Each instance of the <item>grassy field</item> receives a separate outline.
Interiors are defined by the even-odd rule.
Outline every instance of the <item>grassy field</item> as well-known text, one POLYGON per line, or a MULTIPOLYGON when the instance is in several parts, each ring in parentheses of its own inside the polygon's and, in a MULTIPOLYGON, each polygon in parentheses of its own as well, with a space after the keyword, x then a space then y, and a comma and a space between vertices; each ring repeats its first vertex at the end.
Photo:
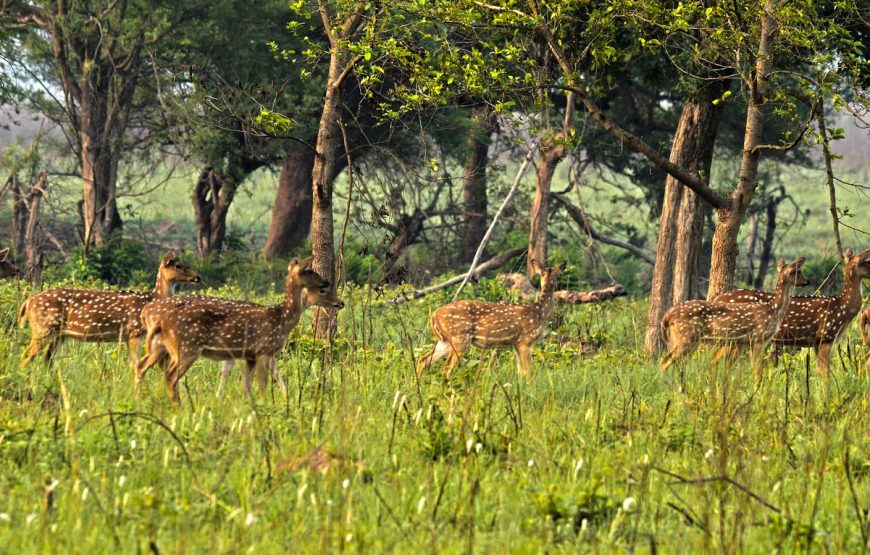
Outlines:
MULTIPOLYGON (((556 309, 549 337, 535 349, 533 378, 518 381, 512 353, 474 352, 449 383, 436 367, 417 382, 412 361, 432 341, 426 322, 430 309, 446 300, 446 293, 403 305, 385 306, 377 293, 363 288, 346 294, 336 343, 330 347, 314 343, 301 324, 279 363, 291 395, 284 400, 274 387, 251 401, 243 399, 240 379, 233 379, 223 399, 216 398, 219 364, 200 360, 186 376, 180 407, 170 403, 159 373, 149 374, 140 397, 134 396, 125 346, 66 343, 51 370, 39 363, 21 372, 16 362, 29 334, 14 327, 15 312, 25 293, 18 284, 0 284, 0 323, 8 339, 0 346, 0 552, 302 553, 311 552, 559 552, 635 550, 641 552, 860 552, 867 542, 870 501, 870 392, 854 325, 843 342, 828 384, 819 379, 806 352, 791 354, 756 383, 745 359, 733 367, 711 367, 706 351, 666 376, 657 369, 657 360, 639 354, 645 323, 644 303, 623 299, 602 304, 556 309), (578 337, 602 344, 596 352, 580 356, 578 337)), ((482 282, 467 294, 495 298, 506 294, 491 282, 482 282)))

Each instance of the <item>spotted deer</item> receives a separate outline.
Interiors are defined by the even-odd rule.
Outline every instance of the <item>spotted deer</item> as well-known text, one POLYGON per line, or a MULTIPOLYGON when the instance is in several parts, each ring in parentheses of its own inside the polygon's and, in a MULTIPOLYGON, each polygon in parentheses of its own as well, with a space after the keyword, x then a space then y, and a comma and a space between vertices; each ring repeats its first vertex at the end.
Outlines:
POLYGON ((146 371, 167 356, 168 362, 164 374, 170 399, 178 400, 178 384, 195 360, 201 356, 219 361, 246 360, 246 391, 250 391, 250 378, 256 370, 260 383, 261 391, 265 389, 267 368, 279 382, 280 377, 275 370, 274 357, 284 347, 289 333, 297 323, 305 307, 303 300, 303 290, 317 291, 324 305, 339 308, 344 304, 329 293, 330 284, 311 269, 310 259, 302 261, 295 259, 289 263, 283 304, 267 306, 249 302, 195 296, 158 300, 143 308, 142 320, 147 330, 146 341, 146 355, 138 361, 136 383, 138 389, 146 371))
POLYGON ((437 339, 435 346, 417 361, 417 377, 433 363, 449 355, 446 373, 448 379, 464 352, 472 345, 480 348, 513 347, 517 358, 519 372, 528 377, 531 371, 531 348, 543 335, 554 305, 554 292, 558 278, 565 268, 565 262, 553 268, 545 267, 536 261, 532 261, 532 267, 541 277, 541 291, 539 299, 534 303, 516 304, 493 303, 471 300, 456 301, 440 307, 434 311, 430 319, 430 325, 437 339))
MULTIPOLYGON (((817 368, 821 376, 827 376, 829 369, 833 346, 849 324, 861 310, 862 300, 861 280, 870 277, 870 248, 854 255, 851 249, 844 251, 844 283, 842 291, 837 296, 795 296, 791 302, 780 327, 772 341, 776 346, 813 347, 817 356, 817 368)), ((763 291, 745 290, 737 290, 721 294, 714 298, 715 303, 747 303, 770 302, 771 294, 763 291)))
MULTIPOLYGON (((311 306, 316 306, 339 309, 343 307, 343 303, 330 289, 312 290, 305 289, 303 295, 303 310, 311 306)), ((222 397, 227 380, 232 372, 233 364, 233 360, 227 360, 223 363, 220 382, 216 394, 218 398, 222 397)), ((273 379, 280 389, 282 394, 286 397, 288 391, 278 370, 276 358, 272 358, 270 362, 270 370, 273 379)), ((244 381, 246 398, 251 396, 251 375, 246 372, 244 381)), ((265 384, 265 379, 258 376, 258 381, 261 385, 261 393, 263 393, 262 384, 265 384)))
POLYGON ((163 258, 158 269, 156 284, 151 292, 127 291, 110 291, 62 288, 50 289, 33 295, 26 299, 19 311, 18 322, 22 328, 28 320, 32 331, 31 341, 22 359, 22 368, 43 350, 46 362, 50 363, 53 355, 62 341, 67 338, 88 342, 126 342, 128 346, 128 355, 132 365, 137 361, 139 340, 146 332, 139 318, 143 307, 153 300, 172 297, 177 283, 184 282, 198 283, 201 279, 199 274, 180 262, 174 253, 166 253, 163 258))
POLYGON ((19 270, 10 259, 9 254, 9 248, 0 249, 0 279, 3 279, 11 277, 17 277, 19 274, 19 270))
POLYGON ((776 288, 770 301, 762 303, 728 303, 698 300, 692 300, 681 303, 668 310, 661 323, 663 337, 668 344, 668 352, 662 362, 662 370, 666 369, 680 359, 694 351, 700 343, 714 344, 720 347, 714 358, 714 363, 728 353, 736 357, 745 347, 750 349, 757 377, 760 376, 760 354, 776 333, 789 306, 794 287, 809 284, 801 270, 806 258, 800 258, 786 265, 782 260, 778 264, 778 278, 776 288))

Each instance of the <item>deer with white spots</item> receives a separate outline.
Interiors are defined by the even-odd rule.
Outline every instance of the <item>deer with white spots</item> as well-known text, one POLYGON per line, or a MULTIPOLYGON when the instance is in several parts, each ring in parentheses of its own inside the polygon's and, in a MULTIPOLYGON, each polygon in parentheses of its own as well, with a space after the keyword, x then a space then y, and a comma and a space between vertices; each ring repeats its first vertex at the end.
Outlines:
POLYGON ((3 279, 11 277, 17 277, 19 274, 19 270, 10 259, 9 254, 9 248, 0 249, 0 279, 3 279))
POLYGON ((662 362, 662 370, 666 369, 678 360, 694 351, 700 343, 714 344, 721 347, 714 358, 714 363, 727 354, 738 356, 743 349, 749 348, 756 372, 756 377, 760 377, 760 363, 763 350, 777 332, 790 303, 794 287, 809 284, 801 270, 806 258, 800 258, 790 264, 779 261, 777 285, 770 301, 762 303, 734 303, 694 300, 683 302, 668 310, 661 323, 663 336, 668 346, 668 352, 662 362))
MULTIPOLYGON (((833 346, 849 324, 861 310, 862 300, 862 280, 870 276, 870 248, 854 255, 851 249, 844 251, 844 284, 841 293, 835 296, 795 296, 791 302, 780 327, 772 341, 775 346, 813 347, 817 356, 817 369, 824 378, 828 375, 833 346)), ((736 290, 718 295, 713 301, 720 303, 748 303, 769 302, 771 294, 763 291, 745 290, 736 290)))
POLYGON ((518 369, 527 378, 531 371, 531 348, 543 336, 554 305, 554 293, 558 278, 566 266, 565 262, 555 267, 545 267, 536 261, 532 261, 533 270, 541 276, 541 291, 539 299, 535 303, 516 304, 494 303, 471 300, 456 301, 440 307, 434 311, 430 319, 430 325, 437 339, 437 344, 417 361, 417 377, 433 363, 449 355, 446 373, 448 379, 464 352, 472 345, 479 348, 512 347, 517 357, 518 369))
POLYGON ((271 371, 281 387, 280 375, 275 372, 274 358, 284 347, 290 332, 298 322, 305 307, 303 295, 305 289, 318 292, 317 301, 319 306, 341 308, 344 304, 330 293, 330 284, 311 269, 310 258, 301 262, 295 259, 289 263, 283 304, 267 306, 249 302, 194 296, 156 301, 146 306, 142 313, 142 320, 147 330, 146 343, 147 354, 138 362, 136 384, 138 389, 146 371, 165 357, 169 359, 164 372, 169 395, 174 400, 178 400, 178 384, 195 360, 201 356, 214 360, 227 361, 241 359, 247 362, 246 391, 250 391, 250 379, 256 369, 262 391, 266 389, 266 371, 271 371))
MULTIPOLYGON (((311 306, 329 307, 339 309, 343 307, 343 303, 330 289, 312 290, 305 289, 303 295, 303 310, 311 306)), ((232 372, 233 364, 233 360, 227 360, 223 363, 220 382, 216 394, 218 398, 222 397, 225 386, 228 379, 232 372)), ((287 390, 282 378, 278 370, 276 358, 272 358, 270 362, 270 370, 273 379, 278 386, 283 396, 287 397, 287 390)), ((251 389, 252 377, 250 372, 246 372, 244 375, 245 396, 251 397, 251 389)), ((265 377, 258 376, 258 381, 260 385, 260 392, 264 392, 265 377)), ((261 373, 264 369, 260 368, 261 373)))
POLYGON ((66 338, 89 342, 127 342, 131 364, 135 364, 138 358, 139 339, 146 333, 139 318, 143 307, 154 300, 171 297, 178 282, 198 283, 201 279, 199 274, 184 264, 172 253, 166 253, 163 258, 158 269, 156 285, 151 292, 125 291, 109 291, 63 288, 50 289, 30 296, 21 306, 18 316, 19 325, 23 327, 28 320, 32 331, 31 341, 22 359, 22 368, 43 350, 45 359, 48 364, 61 342, 66 338))

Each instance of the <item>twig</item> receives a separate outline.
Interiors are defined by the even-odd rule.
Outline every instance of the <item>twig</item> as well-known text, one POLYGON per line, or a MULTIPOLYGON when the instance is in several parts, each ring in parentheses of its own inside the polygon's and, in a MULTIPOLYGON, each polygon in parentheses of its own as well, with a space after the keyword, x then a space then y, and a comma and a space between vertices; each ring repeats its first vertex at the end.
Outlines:
POLYGON ((518 171, 511 188, 495 215, 477 250, 465 277, 452 298, 455 302, 468 280, 474 272, 478 262, 487 244, 496 224, 505 208, 513 196, 526 170, 530 164, 536 148, 530 148, 523 162, 518 171))

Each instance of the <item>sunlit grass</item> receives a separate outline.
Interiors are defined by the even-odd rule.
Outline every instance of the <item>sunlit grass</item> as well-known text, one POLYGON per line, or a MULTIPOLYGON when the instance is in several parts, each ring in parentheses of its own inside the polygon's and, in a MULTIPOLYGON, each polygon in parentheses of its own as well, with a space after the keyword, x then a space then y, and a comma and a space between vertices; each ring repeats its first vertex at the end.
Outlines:
POLYGON ((637 549, 672 553, 704 550, 793 551, 808 544, 830 551, 860 551, 865 508, 870 506, 870 447, 867 375, 856 366, 861 354, 853 328, 842 344, 829 385, 818 379, 806 352, 792 354, 755 384, 746 359, 731 368, 709 366, 709 353, 699 353, 676 371, 662 376, 655 360, 639 352, 645 323, 643 303, 625 300, 556 310, 553 332, 535 349, 533 379, 518 381, 513 354, 473 351, 449 384, 436 365, 417 383, 412 359, 430 345, 427 314, 445 295, 399 306, 384 306, 373 291, 356 290, 342 313, 339 338, 331 348, 313 343, 303 321, 279 363, 291 395, 284 400, 275 389, 245 401, 237 370, 222 400, 215 397, 220 368, 217 362, 198 361, 185 378, 180 407, 168 401, 160 372, 148 374, 141 396, 135 398, 124 346, 66 343, 52 371, 39 364, 20 372, 16 362, 29 334, 11 327, 22 292, 2 285, 0 316, 6 333, 0 366, 0 544, 6 552, 148 552, 186 552, 463 551, 470 547, 479 552, 637 549), (585 333, 604 343, 597 352, 581 356, 572 338, 585 333), (847 452, 855 496, 846 475, 847 452))

